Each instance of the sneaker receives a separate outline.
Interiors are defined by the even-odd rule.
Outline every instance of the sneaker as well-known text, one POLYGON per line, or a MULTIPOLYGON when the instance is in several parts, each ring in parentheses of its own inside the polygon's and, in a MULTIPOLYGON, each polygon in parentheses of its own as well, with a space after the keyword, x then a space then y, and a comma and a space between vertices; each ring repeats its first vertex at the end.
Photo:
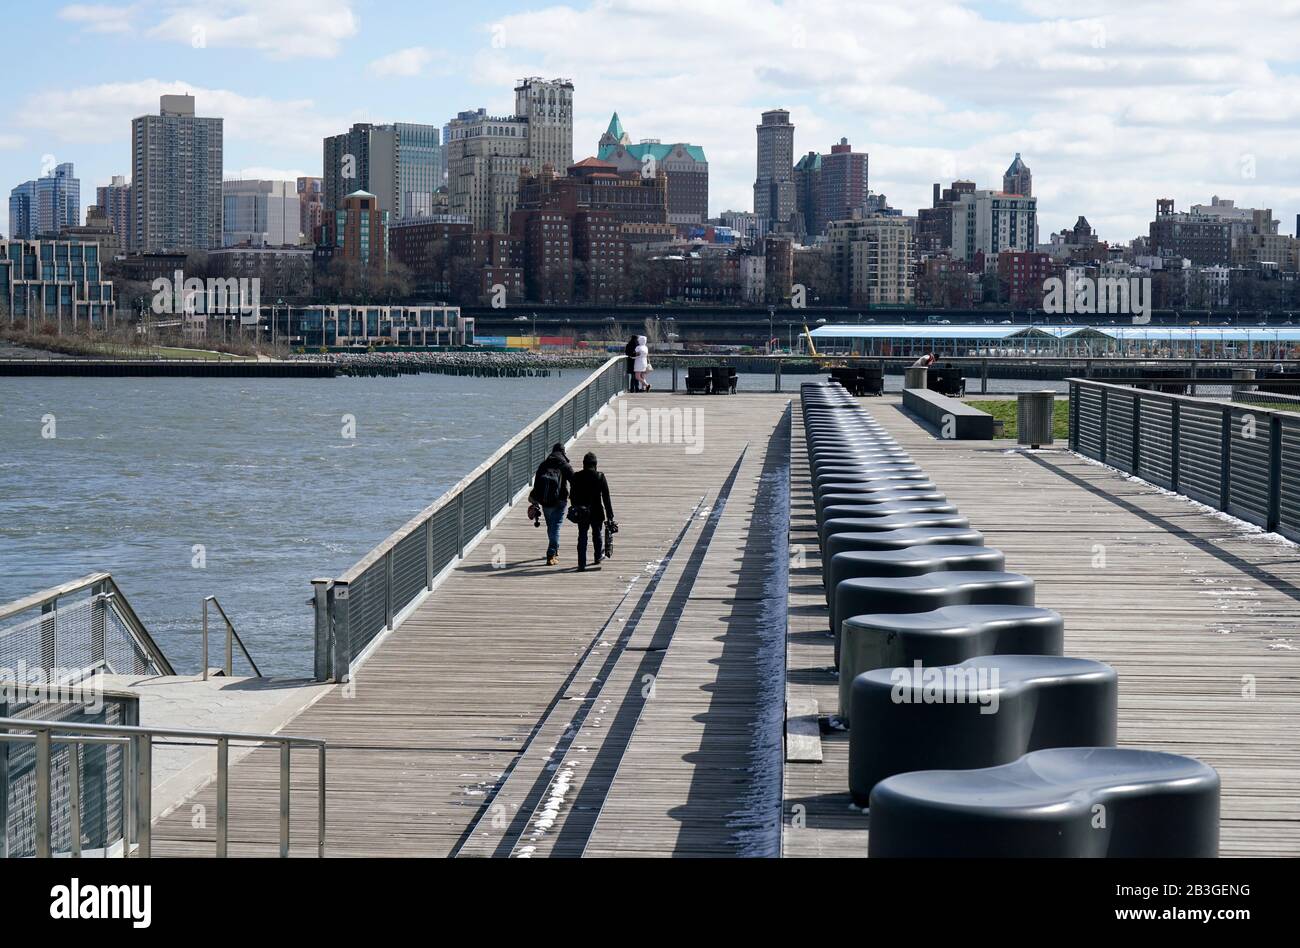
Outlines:
POLYGON ((558 557, 554 555, 547 556, 546 565, 551 566, 557 565, 558 561, 558 557))

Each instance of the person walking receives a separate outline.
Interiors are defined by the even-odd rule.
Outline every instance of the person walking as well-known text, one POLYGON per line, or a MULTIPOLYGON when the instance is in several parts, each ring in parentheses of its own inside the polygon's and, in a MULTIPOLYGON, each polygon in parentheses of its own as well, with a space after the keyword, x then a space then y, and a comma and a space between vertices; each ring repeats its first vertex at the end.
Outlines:
POLYGON ((639 390, 647 392, 652 389, 647 379, 647 375, 650 369, 649 354, 646 335, 637 336, 637 345, 635 350, 634 371, 639 386, 639 390))
POLYGON ((558 443, 553 446, 550 454, 542 461, 537 470, 529 497, 530 502, 541 507, 546 522, 548 543, 545 563, 550 566, 557 565, 561 530, 574 473, 562 443, 558 443))
POLYGON ((584 457, 582 470, 573 475, 572 483, 570 517, 578 524, 578 571, 587 571, 588 532, 590 532, 594 555, 593 570, 600 570, 604 551, 604 540, 603 529, 606 522, 614 519, 609 487, 605 475, 597 469, 598 460, 596 454, 588 452, 584 457))
POLYGON ((635 368, 636 352, 638 344, 638 336, 632 335, 625 347, 626 366, 628 377, 628 392, 634 392, 638 391, 638 381, 635 372, 635 368))

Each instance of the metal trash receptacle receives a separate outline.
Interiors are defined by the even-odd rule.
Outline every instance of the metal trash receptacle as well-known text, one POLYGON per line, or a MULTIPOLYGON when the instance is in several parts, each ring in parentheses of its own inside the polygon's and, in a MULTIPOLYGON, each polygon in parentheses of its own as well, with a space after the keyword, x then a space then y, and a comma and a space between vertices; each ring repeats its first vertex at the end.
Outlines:
POLYGON ((1054 442, 1054 414, 1055 392, 1045 391, 1019 393, 1017 404, 1017 440, 1019 445, 1027 445, 1035 448, 1054 442))
POLYGON ((910 389, 927 389, 928 368, 924 366, 908 367, 905 371, 905 376, 904 387, 910 389))

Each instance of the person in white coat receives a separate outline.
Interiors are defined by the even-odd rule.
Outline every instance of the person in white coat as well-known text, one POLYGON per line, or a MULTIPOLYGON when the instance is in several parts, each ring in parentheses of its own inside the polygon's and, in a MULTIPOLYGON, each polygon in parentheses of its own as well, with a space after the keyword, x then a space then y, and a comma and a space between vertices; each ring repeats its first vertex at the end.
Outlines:
POLYGON ((648 373, 651 369, 648 354, 647 336, 642 335, 637 337, 637 343, 634 360, 634 373, 640 391, 650 391, 651 387, 647 379, 648 373))

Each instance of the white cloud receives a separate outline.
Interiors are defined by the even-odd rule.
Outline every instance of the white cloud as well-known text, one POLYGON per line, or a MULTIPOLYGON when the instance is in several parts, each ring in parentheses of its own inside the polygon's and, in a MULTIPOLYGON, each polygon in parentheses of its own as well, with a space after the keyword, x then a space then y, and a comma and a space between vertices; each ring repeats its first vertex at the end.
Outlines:
POLYGON ((138 10, 138 5, 134 4, 119 6, 104 4, 72 4, 59 9, 58 17, 64 21, 79 24, 84 31, 95 33, 128 33, 132 28, 131 19, 138 10))
POLYGON ((237 47, 257 50, 277 59, 300 58, 331 58, 339 54, 344 42, 357 34, 359 21, 353 10, 353 0, 276 0, 272 4, 262 0, 207 0, 180 6, 171 6, 164 19, 149 31, 149 36, 189 44, 197 48, 237 47))
POLYGON ((434 55, 433 51, 425 47, 412 47, 396 51, 371 62, 368 68, 372 74, 382 77, 415 77, 421 75, 433 61, 434 55))

